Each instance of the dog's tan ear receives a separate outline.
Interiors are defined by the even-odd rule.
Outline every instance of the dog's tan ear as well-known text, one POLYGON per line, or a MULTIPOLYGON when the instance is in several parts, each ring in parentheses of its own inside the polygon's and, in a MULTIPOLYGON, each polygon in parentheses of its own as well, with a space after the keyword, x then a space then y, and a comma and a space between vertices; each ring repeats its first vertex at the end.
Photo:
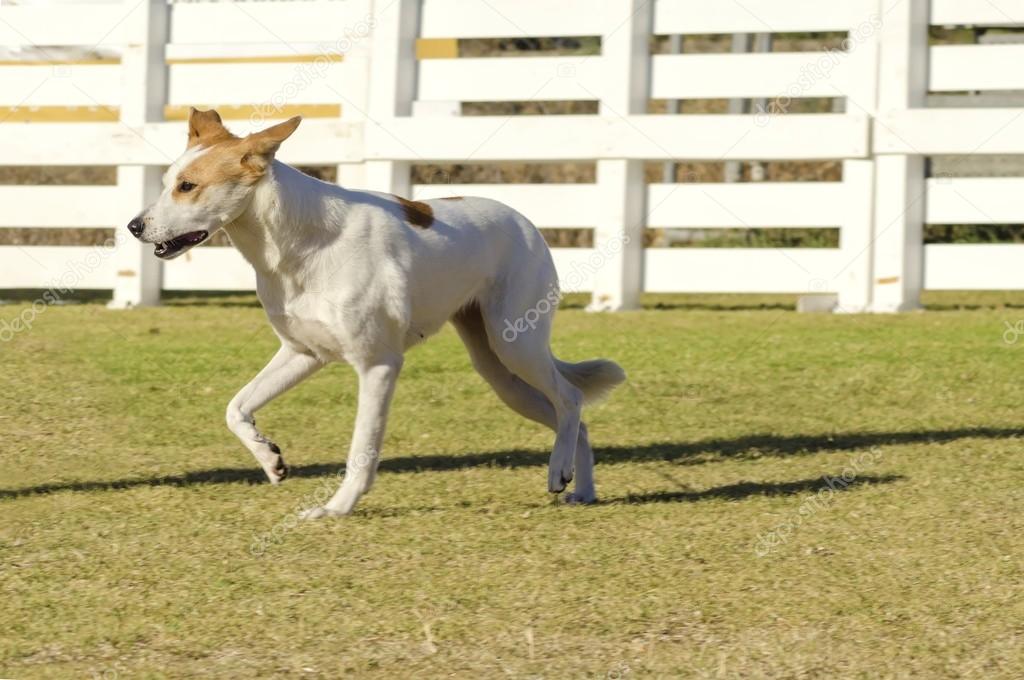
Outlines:
POLYGON ((272 156, 286 139, 292 135, 302 121, 301 115, 288 120, 248 136, 246 140, 251 153, 267 157, 272 156))
POLYGON ((188 138, 187 149, 200 144, 206 146, 235 137, 224 126, 220 117, 216 110, 199 111, 193 107, 190 111, 188 122, 188 138))
POLYGON ((279 147, 297 128, 302 120, 300 115, 261 131, 252 134, 245 138, 244 143, 246 150, 241 159, 242 164, 254 180, 263 175, 279 147))

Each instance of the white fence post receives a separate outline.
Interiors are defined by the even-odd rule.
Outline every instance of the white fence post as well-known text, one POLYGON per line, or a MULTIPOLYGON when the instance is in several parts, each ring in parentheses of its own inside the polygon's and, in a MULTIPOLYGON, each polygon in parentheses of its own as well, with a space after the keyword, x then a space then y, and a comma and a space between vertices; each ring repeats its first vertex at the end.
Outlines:
MULTIPOLYGON (((124 211, 124 224, 115 225, 115 252, 116 272, 110 308, 123 308, 159 304, 162 281, 162 264, 153 254, 153 246, 141 243, 128 232, 124 225, 160 194, 162 168, 136 165, 118 167, 117 179, 124 211)), ((135 127, 162 120, 167 99, 167 68, 165 60, 165 46, 168 40, 170 5, 164 0, 146 0, 136 10, 135 3, 130 0, 124 4, 133 11, 146 13, 142 23, 146 34, 139 36, 139 42, 125 46, 121 61, 122 89, 120 120, 124 125, 135 127)))
MULTIPOLYGON (((340 71, 342 75, 341 82, 334 83, 340 95, 341 117, 346 122, 367 124, 370 104, 369 87, 372 43, 378 22, 374 9, 374 0, 358 0, 358 9, 365 10, 362 21, 368 26, 368 32, 365 36, 359 31, 354 32, 355 37, 350 39, 351 45, 342 55, 343 61, 340 71)), ((366 188, 366 164, 364 160, 356 163, 343 163, 336 166, 336 184, 356 189, 366 188)))
MULTIPOLYGON (((876 160, 876 174, 872 311, 880 312, 899 312, 919 308, 923 283, 923 230, 925 214, 925 158, 920 155, 879 155, 876 160)), ((927 95, 929 54, 928 37, 930 0, 905 0, 888 9, 883 18, 880 47, 878 112, 881 116, 890 111, 925 107, 927 95)))
POLYGON ((839 273, 835 282, 838 295, 838 305, 835 311, 839 313, 862 313, 870 310, 872 287, 871 277, 873 253, 872 240, 873 236, 875 164, 873 160, 844 160, 843 165, 843 180, 847 204, 844 221, 840 233, 840 247, 843 254, 844 269, 839 273))
MULTIPOLYGON (((869 153, 869 158, 843 161, 844 194, 847 202, 840 234, 840 247, 843 253, 843 270, 838 273, 835 283, 838 294, 837 313, 863 313, 871 310, 873 286, 875 193, 876 168, 874 157, 869 153)), ((880 74, 879 65, 879 44, 884 8, 876 0, 870 3, 871 14, 863 17, 861 22, 849 33, 850 52, 845 57, 851 78, 841 92, 846 97, 842 109, 847 115, 876 115, 880 74)))
MULTIPOLYGON (((592 311, 614 311, 638 307, 643 283, 644 240, 646 192, 643 161, 631 160, 603 159, 597 161, 597 181, 602 207, 594 232, 594 245, 599 263, 595 272, 593 297, 588 309, 592 311)), ((602 38, 602 65, 605 87, 600 104, 600 115, 613 118, 646 113, 649 90, 651 56, 649 44, 653 19, 653 3, 648 0, 616 0, 606 3, 609 26, 602 38)))
MULTIPOLYGON (((345 78, 338 86, 346 95, 341 104, 341 117, 344 122, 368 124, 367 118, 369 105, 368 87, 369 79, 369 48, 363 45, 358 45, 345 54, 342 68, 345 78)), ((367 188, 366 161, 341 163, 336 166, 336 183, 347 188, 359 189, 367 188)))
MULTIPOLYGON (((368 127, 378 125, 387 126, 392 118, 411 115, 416 92, 417 70, 416 43, 419 33, 420 0, 374 0, 375 24, 372 38, 369 91, 368 127)), ((392 193, 407 197, 411 194, 410 162, 373 160, 365 163, 365 188, 392 193)))

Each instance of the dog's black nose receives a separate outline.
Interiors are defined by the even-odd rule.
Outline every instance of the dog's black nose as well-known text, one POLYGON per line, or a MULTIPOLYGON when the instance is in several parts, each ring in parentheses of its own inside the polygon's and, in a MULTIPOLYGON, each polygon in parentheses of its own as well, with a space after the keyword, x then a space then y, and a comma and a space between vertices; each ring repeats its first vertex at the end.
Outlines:
POLYGON ((131 234, 137 238, 140 238, 144 230, 145 226, 142 217, 136 217, 128 223, 127 227, 131 234))

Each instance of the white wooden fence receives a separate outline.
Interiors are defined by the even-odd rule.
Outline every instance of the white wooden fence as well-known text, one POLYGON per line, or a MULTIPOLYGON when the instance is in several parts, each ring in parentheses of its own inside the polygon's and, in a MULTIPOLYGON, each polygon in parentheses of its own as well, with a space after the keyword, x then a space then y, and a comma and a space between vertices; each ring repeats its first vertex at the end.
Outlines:
POLYGON ((593 292, 593 309, 634 307, 641 291, 837 293, 843 311, 899 311, 916 307, 922 289, 1024 289, 1024 245, 922 245, 923 224, 1024 223, 1024 178, 925 179, 925 159, 932 154, 1024 154, 1024 109, 930 109, 925 96, 930 92, 1024 90, 1023 45, 928 46, 928 25, 1024 26, 1024 0, 991 3, 956 0, 558 0, 344 0, 168 4, 165 0, 0 6, 0 46, 30 47, 36 62, 0 61, 0 165, 117 165, 117 186, 0 186, 0 227, 117 227, 116 248, 0 246, 0 288, 113 288, 115 306, 156 303, 162 290, 252 290, 252 273, 231 248, 204 247, 163 265, 122 227, 158 191, 161 170, 184 149, 182 116, 188 105, 217 106, 242 133, 299 110, 308 117, 280 156, 295 164, 337 165, 340 183, 422 198, 452 194, 489 195, 512 204, 542 227, 593 227, 594 248, 555 248, 556 262, 569 287, 593 292), (827 160, 842 160, 842 182, 645 184, 644 161, 827 160), (479 163, 488 162, 596 161, 595 184, 410 185, 411 163, 479 163), (643 248, 645 228, 831 227, 840 229, 839 248, 643 248), (685 35, 833 31, 848 33, 845 50, 759 54, 649 54, 650 35, 685 35), (599 56, 419 59, 431 39, 600 36, 599 56), (458 116, 458 102, 598 100, 597 115, 458 116), (768 110, 756 115, 649 115, 650 99, 766 98, 768 110), (844 112, 808 115, 783 112, 798 96, 845 99, 844 112), (90 61, 46 56, 64 45, 84 46, 100 56, 90 61))

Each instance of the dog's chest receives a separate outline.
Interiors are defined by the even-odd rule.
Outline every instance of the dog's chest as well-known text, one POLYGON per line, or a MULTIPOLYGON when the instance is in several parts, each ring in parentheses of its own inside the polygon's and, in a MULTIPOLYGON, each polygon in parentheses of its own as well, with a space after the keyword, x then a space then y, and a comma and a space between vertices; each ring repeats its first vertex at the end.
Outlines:
POLYGON ((345 360, 344 343, 343 339, 330 324, 321 319, 286 312, 276 314, 272 313, 268 314, 270 322, 281 338, 294 346, 300 347, 312 353, 323 360, 332 361, 345 360))

